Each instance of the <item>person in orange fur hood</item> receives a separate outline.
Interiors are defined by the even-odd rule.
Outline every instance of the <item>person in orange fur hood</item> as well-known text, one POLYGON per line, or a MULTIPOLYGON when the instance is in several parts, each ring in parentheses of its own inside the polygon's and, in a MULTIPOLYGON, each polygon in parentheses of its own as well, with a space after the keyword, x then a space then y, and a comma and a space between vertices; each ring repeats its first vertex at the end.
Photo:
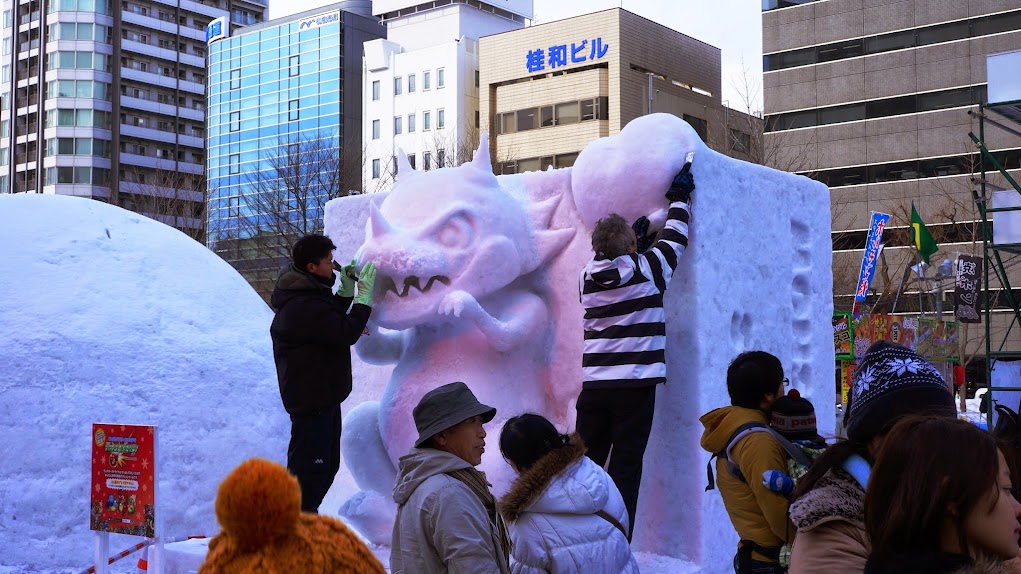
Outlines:
POLYGON ((244 462, 231 472, 219 486, 215 504, 215 512, 222 531, 210 541, 208 554, 198 574, 225 574, 240 573, 269 574, 301 572, 311 574, 328 573, 385 574, 384 567, 351 530, 335 518, 301 512, 301 491, 297 480, 283 466, 265 459, 253 458, 244 462))

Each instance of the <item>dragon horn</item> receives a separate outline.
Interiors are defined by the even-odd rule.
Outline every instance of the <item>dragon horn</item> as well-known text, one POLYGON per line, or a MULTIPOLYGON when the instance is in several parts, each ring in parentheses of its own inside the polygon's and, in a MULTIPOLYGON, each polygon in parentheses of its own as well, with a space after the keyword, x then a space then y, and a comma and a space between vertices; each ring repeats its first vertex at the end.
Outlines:
POLYGON ((372 238, 379 237, 388 233, 393 229, 390 224, 379 210, 373 201, 370 205, 370 226, 372 238))
POLYGON ((397 153, 398 170, 397 175, 398 179, 411 176, 416 173, 415 169, 411 166, 408 157, 402 148, 398 148, 397 153))
POLYGON ((493 170, 489 151, 488 136, 488 132, 484 130, 480 133, 479 147, 475 153, 471 164, 478 169, 491 174, 493 170))

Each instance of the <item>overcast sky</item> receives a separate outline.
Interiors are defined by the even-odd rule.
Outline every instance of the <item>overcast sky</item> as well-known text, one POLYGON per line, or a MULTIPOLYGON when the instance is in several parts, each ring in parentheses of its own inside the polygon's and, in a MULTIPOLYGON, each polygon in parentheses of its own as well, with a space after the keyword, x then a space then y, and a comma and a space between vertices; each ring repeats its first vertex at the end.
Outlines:
MULTIPOLYGON (((548 22, 613 7, 620 7, 720 48, 722 52, 722 72, 723 98, 731 107, 745 110, 745 94, 750 94, 753 110, 761 110, 761 61, 762 49, 761 26, 761 3, 756 0, 534 0, 535 18, 537 22, 548 22), (751 85, 750 90, 743 87, 745 75, 751 85)), ((270 0, 270 18, 276 18, 332 3, 336 0, 270 0)))

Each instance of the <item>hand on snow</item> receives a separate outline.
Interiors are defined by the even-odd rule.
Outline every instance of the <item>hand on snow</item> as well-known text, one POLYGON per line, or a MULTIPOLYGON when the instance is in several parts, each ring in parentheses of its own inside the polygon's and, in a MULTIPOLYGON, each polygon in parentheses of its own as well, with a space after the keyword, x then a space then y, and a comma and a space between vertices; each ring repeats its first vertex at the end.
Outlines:
POLYGON ((371 306, 372 302, 373 293, 377 271, 372 262, 368 262, 361 269, 357 283, 357 294, 354 300, 355 303, 371 306))
POLYGON ((689 160, 682 168, 674 178, 665 197, 671 202, 680 201, 690 204, 691 194, 695 189, 692 173, 690 173, 691 163, 689 160))
POLYGON ((479 309, 479 305, 475 298, 467 292, 458 290, 450 293, 444 297, 439 306, 438 313, 442 315, 460 317, 463 315, 467 318, 472 318, 479 309))
POLYGON ((340 287, 336 294, 341 297, 354 297, 355 293, 355 285, 358 280, 357 274, 357 265, 354 259, 350 263, 339 267, 338 271, 340 276, 340 287))

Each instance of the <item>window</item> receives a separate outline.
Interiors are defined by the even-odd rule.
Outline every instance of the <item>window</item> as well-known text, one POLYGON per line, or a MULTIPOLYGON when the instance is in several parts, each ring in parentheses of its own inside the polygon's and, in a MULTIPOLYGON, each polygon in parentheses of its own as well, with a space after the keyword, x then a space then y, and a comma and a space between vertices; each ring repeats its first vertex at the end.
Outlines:
POLYGON ((299 100, 295 99, 288 101, 288 121, 297 121, 299 118, 299 100))
POLYGON ((423 71, 423 91, 427 91, 431 89, 431 71, 423 71))
POLYGON ((380 139, 380 120, 372 120, 372 140, 376 140, 380 139))
POLYGON ((289 77, 299 76, 300 70, 300 58, 299 54, 294 56, 290 56, 288 61, 289 69, 288 73, 289 77))
POLYGON ((445 69, 440 67, 437 71, 437 88, 445 88, 445 69))
POLYGON ((236 174, 240 173, 240 169, 239 164, 240 154, 233 154, 229 156, 229 174, 236 174))
POLYGON ((229 131, 233 132, 240 130, 240 112, 231 112, 229 115, 229 131))
POLYGON ((445 110, 440 108, 437 112, 437 129, 445 129, 445 110))
POLYGON ((402 117, 398 116, 394 118, 394 135, 398 135, 402 133, 402 117))
POLYGON ((414 93, 416 90, 416 77, 413 73, 408 76, 408 93, 414 93))
POLYGON ((416 131, 416 114, 409 114, 407 118, 408 122, 408 132, 411 133, 416 131))
POLYGON ((445 167, 445 149, 437 149, 437 159, 436 163, 438 168, 442 168, 445 167))
POLYGON ((372 101, 378 101, 380 98, 380 81, 376 80, 372 82, 372 101))
POLYGON ((750 134, 745 133, 732 128, 729 130, 731 142, 730 150, 744 152, 750 152, 751 142, 750 134))
POLYGON ((704 143, 705 142, 708 134, 708 125, 706 120, 690 115, 684 113, 683 118, 694 129, 704 143))
MULTIPOLYGON (((580 121, 579 110, 579 102, 569 102, 555 105, 555 125, 564 125, 577 123, 580 121)), ((523 129, 520 125, 520 115, 519 118, 519 130, 523 129)))
POLYGON ((474 75, 475 86, 476 88, 480 87, 480 74, 479 70, 475 70, 474 75))
POLYGON ((431 170, 432 157, 431 153, 425 152, 423 156, 423 166, 426 171, 431 170))
POLYGON ((240 68, 230 70, 229 75, 229 79, 230 83, 229 85, 230 89, 240 89, 240 68))
POLYGON ((527 108, 516 112, 516 123, 518 131, 523 131, 535 129, 539 126, 538 108, 527 108))
POLYGON ((396 96, 401 95, 402 91, 402 81, 403 81, 401 77, 394 77, 394 95, 396 96))
POLYGON ((423 111, 423 131, 427 131, 431 130, 431 111, 423 111))
POLYGON ((415 154, 409 154, 408 157, 408 161, 410 165, 411 168, 416 168, 416 158, 415 154))
POLYGON ((396 156, 392 156, 391 167, 391 175, 392 177, 396 177, 398 173, 397 158, 396 156))
POLYGON ((372 159, 372 179, 376 179, 380 178, 380 159, 372 159))

